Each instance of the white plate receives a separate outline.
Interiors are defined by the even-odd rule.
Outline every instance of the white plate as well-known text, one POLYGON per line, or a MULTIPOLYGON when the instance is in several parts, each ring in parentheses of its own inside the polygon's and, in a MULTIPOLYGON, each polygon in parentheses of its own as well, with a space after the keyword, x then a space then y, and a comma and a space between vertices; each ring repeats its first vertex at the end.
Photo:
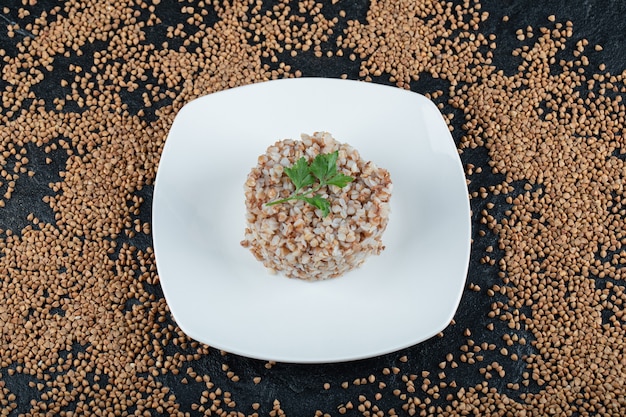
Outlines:
POLYGON ((258 359, 303 363, 348 361, 387 353, 422 342, 444 329, 452 319, 460 301, 466 277, 470 251, 470 212, 464 173, 453 139, 437 107, 424 96, 396 88, 348 80, 306 78, 271 81, 227 90, 196 99, 184 106, 176 117, 164 147, 156 179, 153 200, 153 237, 157 266, 164 295, 177 324, 191 338, 226 351, 258 359), (260 154, 274 141, 316 131, 328 131, 338 140, 354 146, 365 159, 389 170, 394 186, 389 224, 383 239, 387 249, 379 256, 370 257, 361 268, 336 279, 312 283, 269 274, 247 249, 240 246, 245 226, 243 183, 260 154))

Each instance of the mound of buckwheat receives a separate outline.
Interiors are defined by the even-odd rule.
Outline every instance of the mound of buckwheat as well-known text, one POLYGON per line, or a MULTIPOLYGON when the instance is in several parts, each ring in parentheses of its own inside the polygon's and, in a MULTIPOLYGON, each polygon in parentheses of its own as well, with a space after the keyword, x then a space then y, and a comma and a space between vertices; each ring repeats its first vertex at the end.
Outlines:
POLYGON ((301 140, 284 139, 267 148, 266 153, 258 157, 258 164, 250 171, 244 186, 247 212, 245 238, 240 244, 245 247, 272 272, 279 272, 290 278, 296 278, 313 281, 338 277, 362 265, 368 256, 381 254, 385 247, 381 240, 389 219, 392 184, 388 171, 362 159, 358 151, 349 145, 337 141, 328 132, 317 132, 312 135, 302 134, 301 140), (267 205, 273 201, 292 195, 296 188, 285 172, 303 157, 310 163, 318 155, 330 154, 337 151, 337 173, 354 178, 343 187, 329 185, 320 189, 318 196, 329 203, 327 216, 323 210, 303 200, 290 200, 280 204, 267 205))

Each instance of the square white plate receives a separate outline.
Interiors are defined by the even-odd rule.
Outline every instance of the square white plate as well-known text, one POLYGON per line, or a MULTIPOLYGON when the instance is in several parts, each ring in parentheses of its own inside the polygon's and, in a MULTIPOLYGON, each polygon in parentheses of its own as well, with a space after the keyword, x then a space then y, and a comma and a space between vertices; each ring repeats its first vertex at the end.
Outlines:
POLYGON ((453 140, 437 107, 422 95, 396 88, 362 82, 334 79, 307 78, 271 81, 227 90, 196 99, 183 107, 173 122, 160 160, 153 197, 153 237, 157 266, 164 295, 177 324, 191 338, 226 351, 259 359, 299 363, 336 362, 376 356, 419 343, 442 331, 453 318, 464 288, 470 253, 470 211, 464 172, 453 140), (241 244, 245 226, 243 183, 258 157, 275 141, 317 131, 328 131, 338 140, 354 146, 363 157, 390 171, 394 187, 389 225, 382 239, 387 249, 379 256, 370 257, 361 268, 336 279, 313 283, 271 274, 241 244))

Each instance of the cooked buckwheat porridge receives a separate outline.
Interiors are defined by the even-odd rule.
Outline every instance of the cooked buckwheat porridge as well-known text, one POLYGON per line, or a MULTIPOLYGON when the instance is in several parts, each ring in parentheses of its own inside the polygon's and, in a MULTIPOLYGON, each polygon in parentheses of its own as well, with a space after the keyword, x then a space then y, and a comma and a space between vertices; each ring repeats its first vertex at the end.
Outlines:
POLYGON ((258 160, 258 164, 251 170, 244 185, 247 214, 247 225, 242 246, 246 248, 272 272, 279 272, 288 277, 314 281, 338 277, 362 264, 369 255, 379 255, 385 248, 381 238, 388 224, 392 186, 389 172, 370 161, 363 160, 356 149, 347 144, 338 142, 328 132, 317 132, 312 135, 302 134, 300 140, 287 139, 276 142, 258 160), (310 177, 306 187, 297 190, 289 173, 301 164, 299 173, 305 175, 308 166, 313 166, 316 157, 331 156, 335 151, 336 175, 338 185, 324 185, 320 179, 313 183, 314 178, 310 177), (295 194, 305 195, 310 199, 316 195, 315 201, 290 197, 295 194), (350 179, 342 182, 343 177, 350 179))

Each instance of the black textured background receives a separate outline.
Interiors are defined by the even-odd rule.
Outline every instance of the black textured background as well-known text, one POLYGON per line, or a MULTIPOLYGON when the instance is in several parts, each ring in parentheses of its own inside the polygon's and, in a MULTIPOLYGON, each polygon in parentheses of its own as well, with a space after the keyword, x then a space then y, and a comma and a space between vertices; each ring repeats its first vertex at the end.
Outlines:
MULTIPOLYGON (((401 406, 405 402, 390 393, 396 387, 406 387, 401 375, 430 371, 434 381, 447 352, 458 356, 458 347, 468 342, 464 330, 470 329, 472 338, 501 346, 507 323, 496 321, 496 330, 485 330, 486 317, 495 298, 486 296, 485 290, 498 281, 498 267, 479 262, 487 246, 497 247, 497 237, 484 225, 480 224, 478 214, 488 201, 496 205, 491 214, 501 217, 508 207, 503 196, 491 196, 488 200, 472 199, 473 218, 473 248, 467 281, 478 285, 484 290, 477 292, 466 289, 453 324, 444 330, 442 335, 401 351, 369 359, 346 363, 309 365, 277 364, 269 367, 266 362, 242 357, 213 349, 193 362, 194 371, 210 376, 215 385, 231 392, 238 405, 235 409, 247 415, 254 411, 249 407, 254 401, 261 404, 259 415, 267 415, 278 398, 283 411, 290 416, 311 416, 318 410, 337 416, 337 404, 359 404, 359 394, 371 398, 380 390, 378 382, 386 383, 383 398, 376 403, 384 410, 395 408, 398 413, 403 413, 401 406), (222 369, 224 363, 240 377, 239 383, 230 381, 222 369), (374 384, 354 385, 353 381, 370 375, 377 377, 374 384), (382 369, 400 367, 400 374, 383 375, 382 369), (262 378, 259 384, 252 383, 254 375, 262 378), (340 386, 343 381, 351 382, 346 390, 340 386), (399 361, 402 356, 407 356, 408 362, 399 361), (479 236, 479 230, 485 230, 485 236, 479 236), (324 389, 324 383, 330 383, 330 389, 324 389)), ((626 34, 626 0, 590 0, 582 1, 550 0, 544 1, 522 0, 516 1, 482 0, 482 10, 490 13, 488 20, 481 25, 481 32, 497 34, 498 46, 494 53, 494 65, 507 71, 514 71, 521 58, 512 56, 511 51, 520 45, 514 30, 528 25, 537 27, 548 24, 547 16, 555 14, 559 21, 571 20, 574 25, 574 37, 568 44, 571 49, 577 39, 587 38, 591 44, 602 44, 603 51, 587 53, 593 68, 604 62, 610 72, 620 72, 626 68, 626 53, 624 49, 626 34), (501 21, 504 15, 509 15, 509 22, 501 21)), ((59 180, 58 172, 63 170, 67 157, 62 151, 44 156, 36 146, 31 146, 29 153, 32 169, 38 173, 36 180, 21 176, 14 195, 0 211, 0 229, 20 230, 28 224, 27 215, 33 211, 43 221, 54 223, 54 215, 50 207, 42 202, 42 197, 52 193, 47 183, 59 180), (47 156, 53 159, 53 164, 45 164, 43 160, 47 156)), ((301 53, 295 59, 285 55, 282 60, 301 72, 303 76, 338 77, 346 73, 350 79, 359 79, 359 61, 352 62, 346 57, 316 58, 311 54, 301 53)), ((522 393, 539 391, 539 387, 533 382, 518 390, 510 390, 506 384, 520 382, 526 364, 522 361, 507 360, 495 351, 485 351, 483 363, 487 364, 497 360, 507 370, 504 378, 494 377, 488 385, 518 401, 522 393)), ((181 410, 197 415, 191 408, 205 388, 203 384, 181 382, 183 375, 168 374, 157 377, 177 398, 181 410)), ((18 408, 10 413, 15 416, 28 411, 30 401, 40 395, 28 385, 33 377, 17 373, 11 377, 3 373, 2 381, 17 397, 18 408)), ((21 21, 14 13, 21 0, 6 0, 2 3, 11 9, 11 13, 0 15, 0 47, 9 55, 17 54, 16 45, 24 36, 33 36, 24 31, 11 38, 7 37, 6 24, 21 21)), ((472 387, 484 380, 477 367, 462 364, 456 369, 446 368, 446 380, 454 380, 458 386, 472 387)), ((54 69, 36 89, 37 96, 46 99, 64 94, 59 85, 63 63, 59 59, 54 69)), ((485 148, 465 149, 461 156, 462 163, 488 168, 488 156, 485 148)), ((503 178, 485 169, 481 175, 473 175, 469 192, 500 183, 503 178)), ((349 19, 365 20, 368 1, 340 1, 349 19)), ((424 76, 411 87, 415 91, 423 93, 447 88, 445 82, 424 76)), ((171 19, 165 26, 177 21, 180 4, 164 0, 160 6, 163 15, 171 19)), ((140 191, 145 200, 139 217, 144 221, 150 221, 151 185, 140 191)), ((532 334, 525 334, 528 345, 511 347, 520 357, 532 352, 532 334)), ((32 12, 33 16, 63 1, 39 0, 32 12)), ((141 248, 151 246, 150 239, 139 235, 133 239, 119 238, 141 248)), ((67 63, 87 65, 92 58, 87 46, 82 57, 69 58, 67 63)), ((462 133, 462 116, 452 120, 454 138, 458 142, 462 133)), ((125 99, 132 111, 138 111, 142 106, 141 100, 129 94, 125 99)), ((441 389, 441 397, 432 404, 446 406, 446 393, 455 393, 457 388, 441 389)), ((394 309, 393 303, 382 299, 377 309, 394 309)), ((442 99, 444 113, 459 113, 442 99)), ((158 27, 147 33, 157 39, 160 35, 158 27)), ((163 297, 159 285, 150 288, 159 297, 163 297)), ((146 112, 146 118, 154 118, 154 107, 146 112)), ((384 76, 374 82, 389 84, 384 76)), ((5 81, 0 79, 0 91, 6 87, 5 81)), ((355 408, 347 415, 361 415, 355 408)), ((520 192, 524 184, 514 184, 520 192)), ((376 337, 376 330, 372 328, 372 337, 376 337)))

